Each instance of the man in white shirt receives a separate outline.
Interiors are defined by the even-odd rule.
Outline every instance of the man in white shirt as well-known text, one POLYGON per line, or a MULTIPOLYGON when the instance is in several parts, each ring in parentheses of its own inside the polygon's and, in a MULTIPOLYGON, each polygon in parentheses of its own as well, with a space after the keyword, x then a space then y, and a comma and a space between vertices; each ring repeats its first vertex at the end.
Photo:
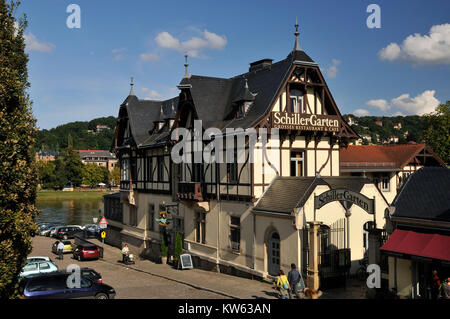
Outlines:
POLYGON ((57 246, 58 255, 60 256, 57 258, 63 260, 63 256, 64 246, 65 246, 63 242, 61 241, 60 241, 57 246))

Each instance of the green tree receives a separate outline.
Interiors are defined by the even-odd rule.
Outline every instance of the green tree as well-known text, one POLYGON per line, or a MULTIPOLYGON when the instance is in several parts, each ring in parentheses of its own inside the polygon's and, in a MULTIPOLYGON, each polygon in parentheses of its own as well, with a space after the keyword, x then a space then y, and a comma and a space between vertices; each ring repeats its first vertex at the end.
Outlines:
POLYGON ((436 108, 435 112, 430 113, 423 116, 424 127, 423 134, 423 138, 433 151, 437 153, 446 164, 450 163, 450 101, 447 101, 446 104, 442 104, 436 108))
POLYGON ((161 257, 167 257, 168 255, 168 245, 167 247, 166 242, 163 234, 161 237, 161 242, 160 247, 161 257))
POLYGON ((83 176, 82 182, 84 185, 88 185, 92 187, 94 187, 100 183, 104 180, 104 173, 103 168, 95 164, 90 163, 85 165, 84 166, 82 172, 82 178, 83 176))
POLYGON ((112 180, 114 185, 120 185, 120 168, 117 164, 113 169, 110 176, 110 180, 112 180))
POLYGON ((49 162, 39 161, 38 164, 38 168, 39 182, 42 188, 47 189, 51 189, 55 188, 55 180, 56 182, 55 172, 56 166, 54 162, 49 162))
POLYGON ((181 236, 179 232, 177 232, 176 235, 176 240, 175 244, 174 257, 175 261, 178 261, 180 257, 180 256, 183 252, 183 245, 181 236))
POLYGON ((0 0, 0 287, 0 299, 18 297, 18 276, 32 247, 31 235, 37 231, 35 219, 38 212, 35 206, 37 183, 37 170, 33 148, 37 131, 31 108, 32 103, 27 92, 29 87, 27 67, 28 57, 25 53, 24 30, 27 24, 26 17, 16 20, 14 14, 19 5, 18 1, 0 0))

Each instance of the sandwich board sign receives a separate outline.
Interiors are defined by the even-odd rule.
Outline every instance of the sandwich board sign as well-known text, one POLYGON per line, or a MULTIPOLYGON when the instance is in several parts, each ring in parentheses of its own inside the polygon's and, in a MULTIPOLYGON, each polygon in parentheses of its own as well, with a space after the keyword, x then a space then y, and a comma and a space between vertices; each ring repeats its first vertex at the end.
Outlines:
POLYGON ((182 269, 193 269, 193 264, 192 259, 190 254, 184 254, 180 255, 180 258, 182 269))
POLYGON ((106 228, 107 228, 108 223, 105 218, 104 216, 103 216, 99 223, 99 227, 103 229, 106 228))

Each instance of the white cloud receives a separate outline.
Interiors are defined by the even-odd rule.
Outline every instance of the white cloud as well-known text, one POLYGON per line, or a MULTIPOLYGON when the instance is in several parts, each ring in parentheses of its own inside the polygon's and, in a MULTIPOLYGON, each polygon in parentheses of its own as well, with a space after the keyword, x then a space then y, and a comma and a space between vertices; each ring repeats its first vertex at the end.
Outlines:
POLYGON ((413 35, 409 35, 400 45, 396 43, 391 43, 383 49, 379 51, 379 56, 381 60, 393 61, 397 60, 399 61, 410 62, 414 64, 450 64, 450 23, 438 25, 432 26, 428 35, 421 35, 417 33, 413 35))
POLYGON ((202 33, 203 38, 197 37, 193 37, 190 39, 182 42, 173 36, 169 33, 165 31, 158 34, 155 38, 156 43, 163 48, 175 50, 186 53, 192 57, 200 57, 200 51, 205 49, 216 50, 221 50, 227 45, 227 40, 225 36, 220 36, 214 33, 210 32, 205 29, 202 33))
POLYGON ((120 48, 116 49, 113 49, 111 52, 114 54, 113 61, 117 62, 123 60, 125 58, 125 54, 124 53, 129 49, 125 48, 120 48))
POLYGON ((118 49, 113 49, 112 52, 114 54, 121 53, 127 51, 127 48, 120 48, 118 49))
POLYGON ((336 78, 337 74, 339 70, 338 69, 338 65, 341 64, 341 61, 336 59, 332 59, 332 63, 333 63, 329 68, 325 70, 327 77, 332 78, 336 78))
POLYGON ((410 94, 403 94, 393 99, 389 102, 383 99, 366 101, 366 105, 377 108, 384 112, 394 108, 400 109, 402 111, 398 111, 393 115, 424 115, 422 114, 433 112, 440 103, 440 101, 434 96, 436 92, 435 90, 426 90, 415 97, 411 97, 410 94))
POLYGON ((368 110, 364 109, 357 109, 353 111, 353 114, 357 116, 366 116, 370 115, 370 112, 368 110))
POLYGON ((386 100, 382 99, 378 99, 376 100, 370 100, 366 102, 366 105, 372 107, 377 108, 382 111, 384 112, 390 109, 391 106, 389 104, 386 100))
POLYGON ((151 53, 144 53, 140 55, 140 60, 146 62, 154 62, 159 60, 159 56, 157 54, 151 53))
POLYGON ((148 88, 142 88, 141 91, 147 96, 143 99, 152 100, 161 100, 163 99, 163 95, 157 91, 156 90, 152 90, 148 88))
POLYGON ((55 45, 51 43, 40 42, 36 36, 30 32, 29 34, 24 35, 25 40, 26 48, 29 51, 50 52, 55 48, 55 45))

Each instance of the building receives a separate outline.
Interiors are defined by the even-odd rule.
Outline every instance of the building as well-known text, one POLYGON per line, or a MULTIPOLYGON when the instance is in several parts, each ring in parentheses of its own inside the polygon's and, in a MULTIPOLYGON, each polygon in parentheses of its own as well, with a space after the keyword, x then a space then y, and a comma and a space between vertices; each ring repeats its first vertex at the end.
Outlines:
POLYGON ((100 132, 104 130, 109 130, 110 128, 109 126, 105 125, 96 125, 96 132, 100 132))
POLYGON ((347 122, 350 126, 355 125, 357 125, 358 122, 352 117, 350 116, 348 116, 348 120, 347 122))
POLYGON ((437 269, 439 277, 443 280, 450 277, 450 169, 442 167, 424 167, 415 172, 405 183, 393 201, 390 208, 387 222, 389 237, 385 244, 381 247, 381 254, 387 257, 388 271, 388 288, 395 291, 398 295, 404 298, 431 298, 431 285, 432 271, 437 269))
POLYGON ((58 152, 46 152, 41 150, 38 152, 36 152, 36 161, 45 161, 43 162, 55 161, 56 157, 58 156, 58 152))
POLYGON ((76 152, 78 153, 83 164, 95 164, 99 166, 106 167, 111 172, 117 164, 118 160, 114 154, 108 151, 100 150, 77 150, 76 152))
POLYGON ((381 121, 376 121, 375 124, 382 127, 383 126, 383 122, 381 121))
POLYGON ((297 263, 317 288, 320 274, 322 279, 355 271, 367 248, 363 226, 369 224, 384 227, 384 211, 389 204, 373 182, 362 176, 340 176, 340 149, 358 136, 343 118, 335 102, 318 65, 300 47, 297 28, 294 48, 285 59, 275 63, 269 58, 250 63, 249 72, 229 78, 189 75, 187 60, 185 74, 178 86, 179 96, 163 101, 140 100, 135 96, 132 82, 130 94, 120 106, 113 149, 121 162, 121 185, 122 221, 109 219, 108 238, 116 243, 127 243, 135 253, 153 259, 159 259, 159 248, 162 235, 173 248, 175 233, 182 234, 185 250, 191 254, 197 267, 246 276, 266 277, 275 276, 279 269, 287 270, 292 262, 297 263), (167 211, 170 223, 162 224, 158 217, 167 211), (207 161, 204 154, 210 154, 216 161, 207 161))
POLYGON ((402 128, 402 124, 399 122, 394 124, 394 129, 399 130, 402 128))
POLYGON ((392 202, 402 184, 412 173, 425 166, 445 166, 444 161, 425 144, 412 144, 398 145, 350 145, 346 148, 340 148, 340 170, 342 176, 363 176, 375 182, 388 202, 392 202))

